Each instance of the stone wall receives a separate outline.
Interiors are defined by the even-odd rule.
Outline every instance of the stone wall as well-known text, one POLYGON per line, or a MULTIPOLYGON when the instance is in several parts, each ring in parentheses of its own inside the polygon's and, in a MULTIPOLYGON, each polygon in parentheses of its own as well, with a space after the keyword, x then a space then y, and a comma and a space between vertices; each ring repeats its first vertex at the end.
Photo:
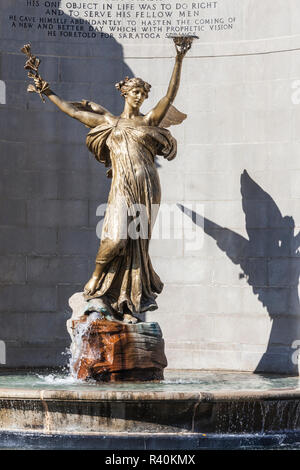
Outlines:
MULTIPOLYGON (((300 311, 298 293, 300 228, 299 207, 300 145, 298 134, 300 127, 300 28, 298 20, 300 8, 297 0, 257 1, 220 0, 216 2, 166 2, 178 19, 177 3, 186 4, 192 16, 181 16, 182 27, 199 25, 192 32, 200 36, 185 60, 181 86, 174 105, 189 115, 182 125, 171 129, 178 142, 178 158, 171 162, 158 158, 164 206, 173 208, 174 225, 182 235, 169 239, 151 240, 152 263, 166 286, 158 299, 159 310, 147 315, 147 319, 159 321, 166 341, 166 352, 170 368, 298 372, 296 353, 300 343, 300 311)), ((71 100, 92 99, 116 113, 121 112, 122 102, 113 85, 126 75, 141 76, 154 86, 142 111, 149 109, 165 93, 174 60, 173 44, 165 38, 165 25, 157 38, 101 37, 95 26, 89 30, 96 38, 68 36, 54 24, 54 29, 37 29, 38 17, 59 18, 69 24, 72 16, 65 0, 57 8, 61 13, 46 15, 46 1, 1 0, 0 135, 1 160, 0 251, 0 340, 6 343, 6 366, 53 366, 67 362, 62 352, 70 344, 64 324, 69 315, 67 300, 75 292, 81 290, 91 272, 98 243, 95 231, 97 222, 96 207, 107 200, 110 181, 85 145, 86 127, 58 112, 50 102, 43 104, 37 95, 27 94, 23 55, 19 51, 24 43, 31 41, 33 50, 42 60, 40 71, 59 95, 71 100)), ((156 5, 156 11, 162 11, 162 2, 146 0, 143 4, 156 5)), ((126 5, 114 0, 110 2, 94 2, 100 12, 100 4, 126 5)), ((122 26, 128 28, 127 20, 122 17, 122 26)), ((109 35, 109 25, 102 30, 109 35)))

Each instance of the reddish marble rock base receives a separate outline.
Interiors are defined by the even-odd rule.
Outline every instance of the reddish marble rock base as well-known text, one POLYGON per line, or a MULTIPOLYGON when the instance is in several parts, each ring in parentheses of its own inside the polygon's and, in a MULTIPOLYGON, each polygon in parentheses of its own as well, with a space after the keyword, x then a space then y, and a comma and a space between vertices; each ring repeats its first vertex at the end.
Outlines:
POLYGON ((154 322, 149 323, 143 322, 135 324, 125 324, 120 322, 103 319, 95 319, 91 316, 85 315, 78 320, 72 320, 73 338, 73 343, 71 347, 73 354, 72 373, 79 379, 85 380, 92 378, 101 381, 140 381, 163 380, 163 369, 167 366, 167 362, 164 351, 164 342, 159 324, 154 322))

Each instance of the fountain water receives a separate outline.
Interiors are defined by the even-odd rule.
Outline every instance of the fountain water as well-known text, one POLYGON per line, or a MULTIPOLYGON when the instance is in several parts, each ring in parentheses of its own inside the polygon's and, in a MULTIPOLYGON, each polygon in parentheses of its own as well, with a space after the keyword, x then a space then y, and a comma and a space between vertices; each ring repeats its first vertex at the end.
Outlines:
POLYGON ((76 330, 76 334, 72 334, 73 340, 70 347, 70 364, 69 362, 70 369, 70 373, 73 378, 77 378, 77 370, 79 370, 81 366, 82 359, 83 359, 81 354, 83 347, 83 338, 87 333, 92 323, 98 319, 102 319, 103 315, 99 312, 93 312, 86 316, 86 321, 78 324, 76 330))

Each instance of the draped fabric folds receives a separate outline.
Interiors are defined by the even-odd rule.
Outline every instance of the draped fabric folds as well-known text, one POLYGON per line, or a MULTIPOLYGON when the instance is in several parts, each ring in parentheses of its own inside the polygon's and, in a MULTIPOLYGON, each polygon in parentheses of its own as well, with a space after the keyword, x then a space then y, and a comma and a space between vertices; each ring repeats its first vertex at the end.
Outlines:
POLYGON ((161 198, 161 191, 158 173, 154 163, 154 157, 159 154, 170 160, 176 156, 176 141, 172 136, 169 131, 164 128, 133 124, 130 119, 116 118, 115 122, 98 126, 92 129, 87 136, 87 146, 97 159, 108 167, 112 180, 103 226, 101 241, 96 261, 105 265, 98 289, 92 297, 101 297, 114 310, 122 314, 127 312, 136 313, 157 309, 156 294, 162 292, 163 284, 153 268, 148 252, 152 229, 154 224, 161 198), (134 221, 138 215, 143 222, 139 224, 140 236, 136 236, 136 231, 131 232, 131 227, 135 227, 134 221))

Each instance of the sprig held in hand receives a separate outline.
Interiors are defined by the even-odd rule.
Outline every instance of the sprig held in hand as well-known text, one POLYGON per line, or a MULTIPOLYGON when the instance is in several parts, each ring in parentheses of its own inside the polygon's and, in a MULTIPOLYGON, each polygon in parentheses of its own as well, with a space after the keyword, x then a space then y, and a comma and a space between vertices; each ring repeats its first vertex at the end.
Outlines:
POLYGON ((38 70, 41 60, 31 54, 31 45, 26 43, 20 51, 25 54, 29 58, 26 62, 24 67, 28 72, 28 77, 34 79, 36 86, 32 84, 28 85, 27 90, 29 92, 34 92, 38 93, 43 102, 46 102, 42 95, 42 93, 49 89, 49 84, 45 81, 41 77, 38 72, 38 70), (37 83, 41 84, 38 87, 37 83))

